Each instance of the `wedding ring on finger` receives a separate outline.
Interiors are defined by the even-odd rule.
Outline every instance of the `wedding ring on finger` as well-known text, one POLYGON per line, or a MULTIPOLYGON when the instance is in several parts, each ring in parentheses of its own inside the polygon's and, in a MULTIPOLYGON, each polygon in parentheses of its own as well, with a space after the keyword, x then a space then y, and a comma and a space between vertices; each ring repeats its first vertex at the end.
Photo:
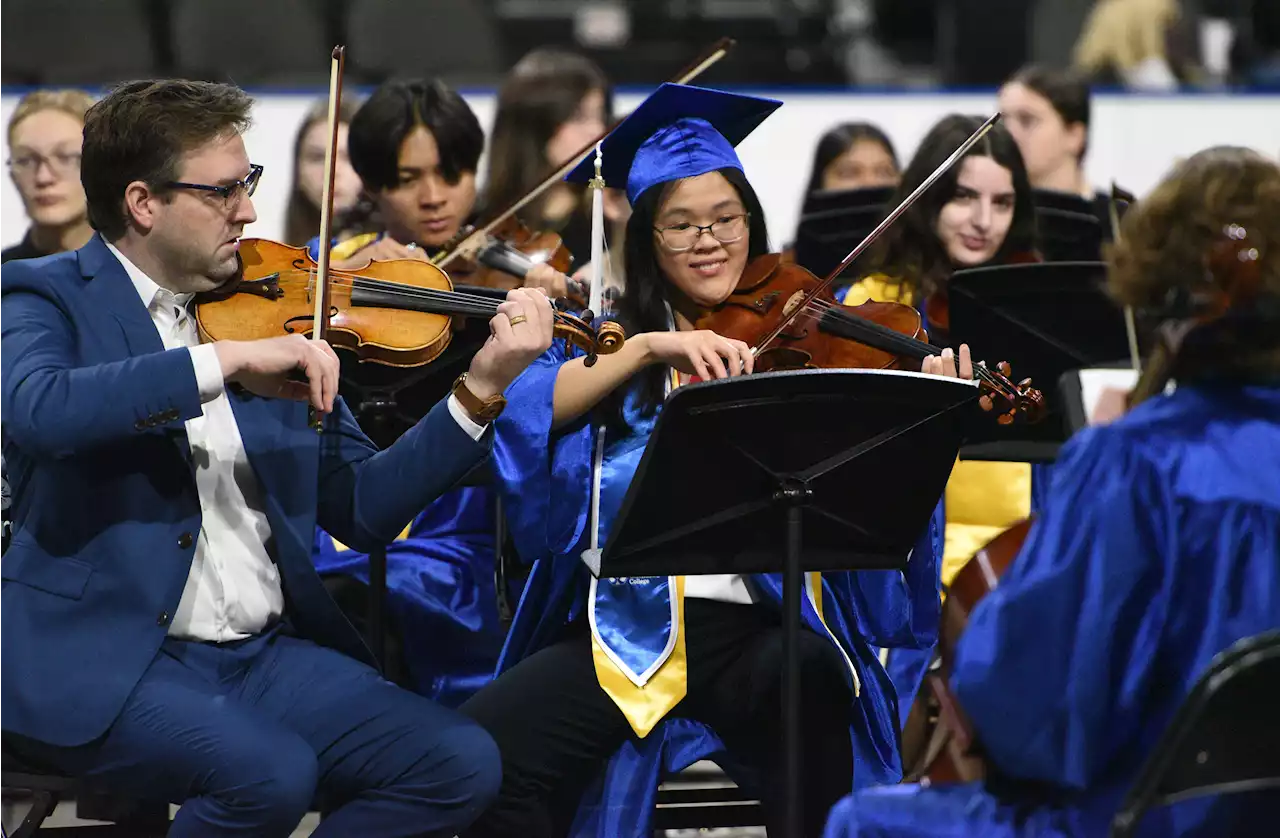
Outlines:
POLYGON ((510 325, 513 326, 526 321, 528 319, 526 315, 522 314, 518 314, 510 318, 510 325))

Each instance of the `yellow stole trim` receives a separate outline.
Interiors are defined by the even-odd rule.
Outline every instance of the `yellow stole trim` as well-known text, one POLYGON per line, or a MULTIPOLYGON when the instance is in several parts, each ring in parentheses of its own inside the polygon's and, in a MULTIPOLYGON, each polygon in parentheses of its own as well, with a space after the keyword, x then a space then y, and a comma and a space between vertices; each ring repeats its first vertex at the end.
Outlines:
POLYGON ((365 247, 377 241, 379 237, 379 233, 368 233, 355 236, 333 245, 330 251, 330 258, 334 260, 344 260, 350 258, 356 253, 365 247))
POLYGON ((676 606, 675 644, 669 656, 643 687, 635 685, 607 655, 593 632, 592 634, 592 654, 599 685, 620 709, 638 737, 643 738, 687 695, 688 671, 685 641, 684 608, 685 577, 677 576, 672 594, 675 598, 676 606))
MULTIPOLYGON (((331 536, 330 537, 336 551, 342 552, 351 549, 341 542, 331 536)), ((407 524, 394 540, 397 541, 401 541, 407 538, 412 525, 412 521, 408 526, 407 524)))

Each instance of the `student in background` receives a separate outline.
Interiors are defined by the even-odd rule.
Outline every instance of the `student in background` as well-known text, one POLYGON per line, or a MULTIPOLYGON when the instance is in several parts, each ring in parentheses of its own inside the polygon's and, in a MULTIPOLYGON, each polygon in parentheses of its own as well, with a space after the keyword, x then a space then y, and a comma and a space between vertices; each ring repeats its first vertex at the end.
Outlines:
POLYGON ((895 148, 886 134, 879 128, 869 123, 843 123, 826 132, 818 142, 806 194, 821 190, 850 190, 897 186, 902 176, 895 148))
POLYGON ((0 261, 38 257, 67 250, 75 250, 87 243, 93 232, 88 220, 85 196, 80 181, 80 164, 84 115, 93 103, 93 98, 82 90, 39 90, 28 94, 19 102, 8 124, 9 166, 10 176, 19 193, 31 224, 21 242, 3 251, 0 261))
MULTIPOLYGON (((293 183, 286 209, 284 242, 296 246, 303 246, 319 232, 325 175, 324 166, 326 157, 328 100, 322 99, 311 107, 300 126, 295 138, 293 183)), ((352 209, 358 201, 362 182, 351 165, 348 153, 348 137, 349 125, 359 106, 357 101, 348 98, 342 100, 338 116, 337 156, 333 192, 333 210, 336 217, 352 209)))

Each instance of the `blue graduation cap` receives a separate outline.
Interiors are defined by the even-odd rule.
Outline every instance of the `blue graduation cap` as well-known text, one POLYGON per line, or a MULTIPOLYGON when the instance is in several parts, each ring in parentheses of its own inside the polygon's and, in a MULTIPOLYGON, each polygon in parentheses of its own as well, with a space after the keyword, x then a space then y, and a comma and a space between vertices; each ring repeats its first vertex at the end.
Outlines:
MULTIPOLYGON (((627 197, 632 203, 651 186, 726 168, 743 168, 733 148, 781 105, 781 101, 680 84, 664 83, 613 130, 602 142, 602 174, 606 184, 616 187, 625 182, 627 197)), ((565 177, 566 181, 586 183, 595 175, 595 155, 593 151, 565 177)))

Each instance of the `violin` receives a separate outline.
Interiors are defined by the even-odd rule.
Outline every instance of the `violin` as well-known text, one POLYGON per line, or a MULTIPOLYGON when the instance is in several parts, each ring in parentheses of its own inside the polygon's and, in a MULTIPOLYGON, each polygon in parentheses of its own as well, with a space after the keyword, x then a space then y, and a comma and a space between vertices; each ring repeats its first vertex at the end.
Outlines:
MULTIPOLYGON (((508 290, 521 286, 529 270, 535 265, 544 263, 566 275, 574 259, 558 234, 550 231, 533 231, 513 215, 486 232, 480 233, 473 227, 464 227, 445 248, 444 252, 453 254, 453 258, 440 260, 440 268, 448 260, 451 277, 467 285, 508 290), (470 238, 475 246, 474 251, 468 252, 459 249, 456 243, 470 238)), ((579 299, 572 286, 568 297, 585 308, 585 297, 579 299)))
MULTIPOLYGON (((461 316, 493 317, 501 300, 455 290, 448 274, 431 264, 413 259, 375 261, 355 272, 330 271, 330 282, 321 285, 318 265, 305 249, 268 240, 247 238, 240 241, 241 274, 231 287, 202 297, 197 303, 196 320, 203 340, 246 340, 297 333, 315 336, 316 319, 313 306, 322 287, 328 292, 326 339, 334 346, 352 350, 360 360, 392 367, 416 367, 430 363, 447 348, 454 332, 451 318, 461 316)), ((600 355, 615 352, 626 338, 620 325, 607 321, 594 328, 590 311, 580 317, 557 310, 553 333, 587 352, 588 366, 600 355)))
MULTIPOLYGON (((867 301, 855 307, 837 303, 829 282, 823 282, 799 264, 784 262, 780 254, 766 254, 748 264, 734 292, 724 302, 702 315, 694 325, 753 345, 757 371, 816 368, 856 368, 885 369, 902 368, 905 360, 918 372, 923 359, 943 352, 928 342, 919 311, 901 303, 867 301)), ((1025 380, 1016 385, 1008 378, 1010 367, 1004 361, 993 370, 980 365, 974 368, 983 395, 979 404, 989 412, 1002 402, 998 423, 1007 425, 1019 419, 1038 421, 1045 413, 1044 397, 1025 380)))

